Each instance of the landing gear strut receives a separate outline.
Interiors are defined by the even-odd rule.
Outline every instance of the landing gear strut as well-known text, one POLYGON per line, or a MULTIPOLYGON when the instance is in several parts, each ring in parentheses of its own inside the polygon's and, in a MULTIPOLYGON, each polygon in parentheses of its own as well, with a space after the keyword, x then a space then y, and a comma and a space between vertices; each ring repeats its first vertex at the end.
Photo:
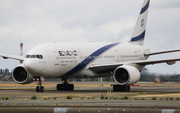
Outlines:
POLYGON ((130 85, 126 86, 120 85, 113 85, 113 91, 128 91, 126 92, 130 91, 130 85))
POLYGON ((40 76, 39 78, 38 76, 39 81, 40 82, 36 84, 40 86, 37 86, 36 88, 36 92, 44 92, 44 87, 40 85, 42 85, 41 80, 40 76))
POLYGON ((74 85, 73 84, 69 84, 69 79, 65 78, 62 78, 63 83, 61 84, 57 84, 57 87, 56 87, 58 91, 61 90, 69 91, 73 91, 74 89, 74 85))

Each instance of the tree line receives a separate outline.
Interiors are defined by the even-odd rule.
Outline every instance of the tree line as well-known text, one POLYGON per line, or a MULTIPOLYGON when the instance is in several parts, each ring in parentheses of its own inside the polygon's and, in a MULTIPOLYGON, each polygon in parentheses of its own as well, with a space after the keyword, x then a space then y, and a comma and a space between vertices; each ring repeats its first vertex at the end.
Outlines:
MULTIPOLYGON (((143 68, 141 72, 140 71, 141 76, 139 81, 149 82, 153 82, 157 80, 156 79, 157 77, 159 81, 168 82, 180 82, 180 74, 165 74, 167 75, 163 74, 155 73, 150 72, 147 68, 143 68)), ((7 69, 0 69, 0 81, 13 81, 11 73, 9 70, 10 69, 5 68, 7 69)), ((82 78, 84 79, 78 78, 70 78, 69 81, 80 81, 78 82, 83 81, 81 82, 86 81, 101 81, 101 80, 99 78, 84 78, 86 79, 82 78)), ((106 82, 111 82, 115 81, 113 79, 113 77, 105 77, 103 78, 102 78, 102 82, 103 81, 106 82)), ((49 79, 45 79, 45 81, 61 81, 61 79, 59 78, 53 78, 49 79)))

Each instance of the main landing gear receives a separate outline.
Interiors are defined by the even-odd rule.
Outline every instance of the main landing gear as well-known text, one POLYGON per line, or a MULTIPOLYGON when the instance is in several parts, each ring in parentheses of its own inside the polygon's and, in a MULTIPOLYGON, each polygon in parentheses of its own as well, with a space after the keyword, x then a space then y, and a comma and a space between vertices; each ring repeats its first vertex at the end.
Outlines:
POLYGON ((130 90, 130 85, 126 86, 122 85, 113 85, 113 91, 124 91, 129 92, 130 90))
POLYGON ((36 84, 40 86, 37 86, 36 88, 36 92, 44 92, 44 87, 40 85, 42 85, 41 80, 40 76, 39 78, 38 76, 39 81, 40 82, 36 84))
POLYGON ((74 89, 74 85, 73 84, 69 84, 69 79, 65 78, 62 78, 62 82, 63 80, 62 84, 57 84, 57 87, 56 87, 58 91, 63 91, 61 90, 68 91, 73 91, 74 89))

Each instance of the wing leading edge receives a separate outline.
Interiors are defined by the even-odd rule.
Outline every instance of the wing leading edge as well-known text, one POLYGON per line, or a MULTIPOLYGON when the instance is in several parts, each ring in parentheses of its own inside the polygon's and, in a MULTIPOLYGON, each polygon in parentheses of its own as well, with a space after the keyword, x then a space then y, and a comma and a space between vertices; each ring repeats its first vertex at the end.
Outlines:
POLYGON ((22 56, 18 56, 6 54, 1 54, 0 52, 0 57, 3 57, 5 59, 12 59, 17 60, 24 61, 24 57, 22 56))
POLYGON ((177 62, 175 61, 180 61, 180 58, 174 58, 172 59, 165 59, 153 60, 149 60, 133 61, 121 62, 117 63, 107 64, 100 64, 102 65, 95 64, 90 66, 89 69, 90 69, 98 73, 102 73, 106 72, 113 71, 118 67, 124 65, 133 65, 135 64, 144 66, 148 65, 152 65, 162 63, 167 63, 169 65, 175 64, 177 62))
POLYGON ((175 52, 179 52, 180 50, 180 49, 175 50, 163 51, 150 53, 146 53, 143 55, 148 56, 160 54, 168 53, 175 52))

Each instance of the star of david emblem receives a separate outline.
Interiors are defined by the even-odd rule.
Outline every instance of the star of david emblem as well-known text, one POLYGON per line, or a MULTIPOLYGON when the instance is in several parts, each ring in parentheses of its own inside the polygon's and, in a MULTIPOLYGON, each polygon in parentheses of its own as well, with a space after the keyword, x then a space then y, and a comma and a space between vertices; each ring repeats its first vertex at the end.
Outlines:
POLYGON ((142 17, 141 23, 141 27, 143 27, 144 23, 144 19, 142 17))

